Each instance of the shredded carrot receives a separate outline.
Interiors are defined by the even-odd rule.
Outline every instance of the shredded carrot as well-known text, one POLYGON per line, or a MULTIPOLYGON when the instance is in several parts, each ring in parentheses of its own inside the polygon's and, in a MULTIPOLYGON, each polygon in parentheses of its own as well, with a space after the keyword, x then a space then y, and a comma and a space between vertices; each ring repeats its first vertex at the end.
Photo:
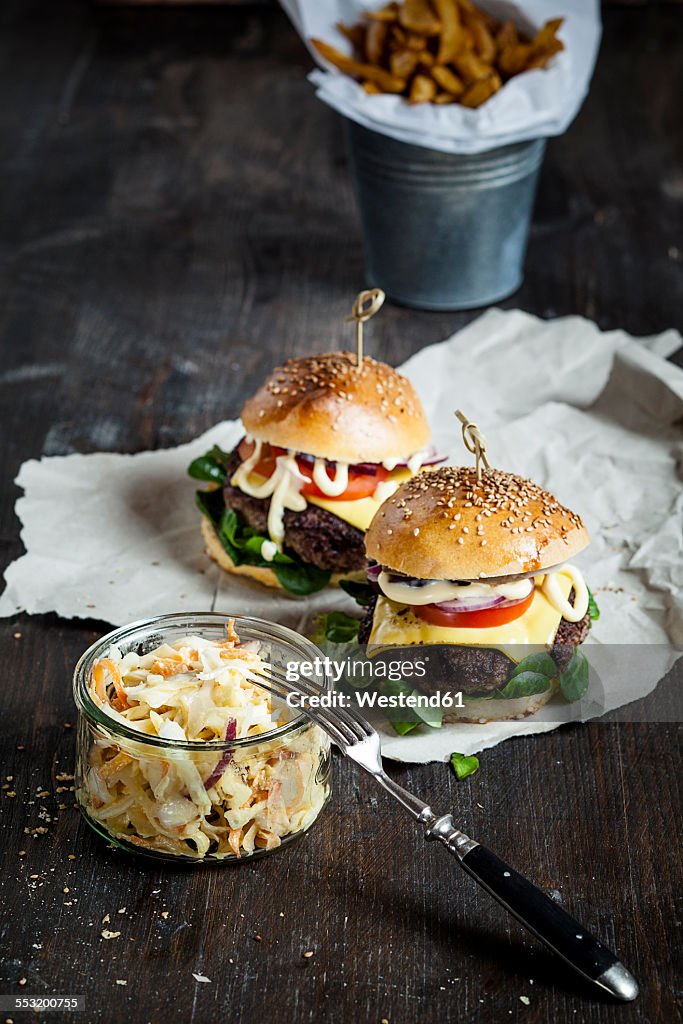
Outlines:
POLYGON ((120 771, 133 762, 134 758, 125 752, 121 750, 117 755, 110 760, 106 762, 97 769, 100 778, 106 783, 110 781, 120 771))
POLYGON ((228 843, 232 851, 237 858, 241 856, 240 846, 242 835, 242 828, 239 829, 230 829, 228 839, 228 843))
POLYGON ((99 698, 104 702, 108 702, 106 690, 106 674, 109 673, 114 686, 117 698, 121 706, 121 710, 129 709, 131 705, 128 700, 124 689, 123 688, 121 676, 117 667, 112 660, 108 658, 96 660, 93 667, 93 678, 96 692, 99 698))
POLYGON ((160 675, 166 678, 191 670, 191 666, 181 661, 177 661, 169 657, 164 659, 157 659, 152 665, 150 669, 151 673, 160 675))

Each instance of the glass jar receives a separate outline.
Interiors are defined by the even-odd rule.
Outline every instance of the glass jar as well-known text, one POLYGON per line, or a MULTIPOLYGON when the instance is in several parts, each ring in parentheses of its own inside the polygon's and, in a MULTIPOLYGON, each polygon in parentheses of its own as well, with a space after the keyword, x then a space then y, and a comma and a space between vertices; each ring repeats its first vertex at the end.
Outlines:
POLYGON ((231 862, 264 854, 285 845, 311 828, 330 796, 331 781, 330 739, 316 725, 273 696, 273 728, 260 734, 222 741, 179 740, 148 735, 103 710, 91 694, 93 665, 113 647, 122 655, 132 652, 141 656, 193 634, 216 643, 225 640, 228 620, 232 618, 241 643, 248 642, 273 669, 304 662, 313 665, 311 680, 324 690, 329 684, 320 661, 320 652, 312 643, 290 629, 258 619, 215 613, 179 613, 159 616, 119 628, 100 639, 83 654, 74 671, 74 697, 79 713, 75 786, 78 805, 87 822, 100 835, 123 850, 186 863, 231 862))

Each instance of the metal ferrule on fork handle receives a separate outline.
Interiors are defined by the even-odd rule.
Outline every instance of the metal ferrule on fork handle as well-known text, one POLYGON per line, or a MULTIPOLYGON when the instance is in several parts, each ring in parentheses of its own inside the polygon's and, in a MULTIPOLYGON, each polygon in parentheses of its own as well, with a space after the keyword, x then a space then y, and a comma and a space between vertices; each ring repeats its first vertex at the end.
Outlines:
POLYGON ((479 844, 456 828, 451 815, 447 814, 427 823, 425 830, 425 839, 430 840, 439 840, 453 853, 461 859, 479 844))

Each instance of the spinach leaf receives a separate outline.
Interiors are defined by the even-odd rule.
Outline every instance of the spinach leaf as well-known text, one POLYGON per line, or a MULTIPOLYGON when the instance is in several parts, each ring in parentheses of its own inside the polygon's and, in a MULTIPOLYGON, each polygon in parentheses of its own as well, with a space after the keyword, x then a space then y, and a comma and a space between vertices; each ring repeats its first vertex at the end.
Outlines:
POLYGON ((360 606, 364 607, 368 606, 371 602, 374 592, 369 583, 351 580, 340 580, 339 587, 352 597, 360 606))
POLYGON ((222 491, 219 489, 214 490, 198 491, 195 494, 196 503, 202 514, 206 516, 215 528, 217 529, 224 511, 225 507, 222 491))
POLYGON ((498 695, 507 699, 511 699, 528 696, 544 692, 549 688, 550 680, 548 676, 540 672, 528 671, 524 671, 512 677, 503 688, 497 691, 498 695))
POLYGON ((262 544, 267 538, 245 524, 236 511, 225 507, 221 490, 196 492, 197 506, 210 520, 223 547, 235 565, 245 564, 272 569, 281 585, 290 592, 298 596, 304 596, 322 589, 329 581, 330 573, 300 561, 285 553, 277 552, 271 562, 264 559, 261 553, 262 544))
POLYGON ((401 721, 396 721, 391 718, 391 725, 396 733, 401 736, 405 735, 413 731, 421 724, 419 720, 409 722, 401 721))
POLYGON ((479 760, 475 755, 467 756, 457 752, 451 753, 450 762, 458 779, 461 780, 475 773, 479 770, 479 760))
MULTIPOLYGON (((412 724, 413 728, 424 723, 431 728, 441 728, 443 723, 443 710, 438 707, 424 706, 404 707, 399 706, 388 709, 388 716, 395 730, 397 724, 405 729, 405 733, 412 730, 405 727, 412 724), (406 712, 408 717, 415 716, 412 722, 405 720, 406 712)), ((408 696, 420 696, 421 692, 401 680, 383 680, 379 686, 380 693, 389 696, 397 696, 401 694, 408 696)))
POLYGON ((527 672, 539 673, 550 679, 554 678, 557 674, 557 667, 552 657, 547 652, 537 652, 529 655, 516 665, 509 678, 513 678, 527 672))
POLYGON ((360 622, 361 621, 340 611, 333 611, 325 616, 324 633, 325 639, 332 643, 348 643, 357 640, 360 622))
POLYGON ((584 654, 577 648, 566 671, 560 675, 560 684, 562 692, 566 700, 573 702, 580 700, 587 691, 589 684, 589 664, 584 654))
POLYGON ((600 611, 593 595, 588 587, 588 611, 591 622, 596 621, 600 618, 600 611))
POLYGON ((329 571, 322 570, 312 565, 290 559, 286 562, 287 556, 280 556, 276 555, 272 563, 264 562, 265 567, 271 567, 281 585, 290 592, 298 596, 304 596, 318 591, 324 588, 329 581, 331 575, 329 571))
POLYGON ((217 444, 208 452, 194 460, 188 468, 188 474, 196 479, 217 483, 221 485, 225 483, 228 462, 230 457, 229 453, 224 452, 217 444))

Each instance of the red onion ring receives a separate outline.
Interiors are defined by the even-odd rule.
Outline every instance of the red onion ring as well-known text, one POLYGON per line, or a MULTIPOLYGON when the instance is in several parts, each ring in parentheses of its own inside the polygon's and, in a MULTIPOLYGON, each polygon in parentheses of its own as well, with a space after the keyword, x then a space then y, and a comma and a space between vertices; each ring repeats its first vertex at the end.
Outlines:
POLYGON ((434 604, 433 606, 446 612, 477 611, 483 611, 494 607, 499 608, 510 607, 525 602, 529 597, 531 591, 521 598, 513 599, 498 596, 488 599, 484 598, 460 599, 453 599, 449 601, 434 604))
MULTIPOLYGON (((351 464, 348 471, 359 473, 366 475, 376 475, 379 468, 385 468, 379 463, 363 462, 358 464, 351 464)), ((447 455, 439 455, 433 448, 427 454, 421 464, 423 466, 431 466, 446 461, 447 455)), ((297 458, 307 465, 312 465, 315 461, 315 457, 305 453, 297 453, 297 458)), ((407 468, 408 464, 408 460, 401 460, 396 463, 395 468, 407 468)), ((326 465, 330 468, 334 468, 336 464, 333 460, 326 460, 326 465)))

